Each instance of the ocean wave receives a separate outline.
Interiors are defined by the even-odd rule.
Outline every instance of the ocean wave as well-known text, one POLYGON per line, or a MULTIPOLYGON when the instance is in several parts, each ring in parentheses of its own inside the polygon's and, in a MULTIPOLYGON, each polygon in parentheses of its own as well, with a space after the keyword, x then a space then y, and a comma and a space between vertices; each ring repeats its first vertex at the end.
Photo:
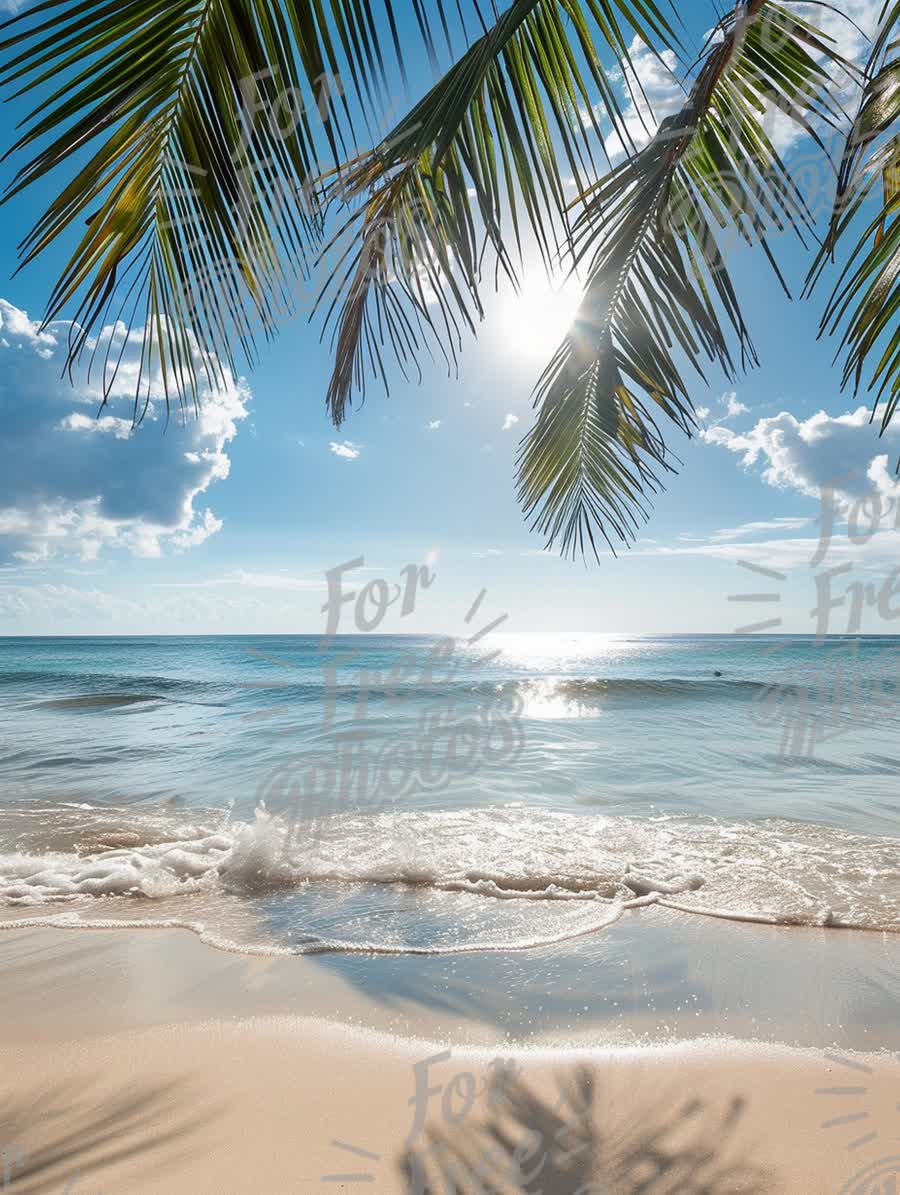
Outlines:
MULTIPOLYGON (((0 688, 5 700, 21 698, 29 712, 68 715, 127 713, 137 716, 169 703, 239 711, 249 719, 292 718, 302 713, 311 726, 320 723, 323 709, 331 709, 339 722, 363 713, 370 719, 423 716, 437 708, 456 710, 463 717, 467 708, 485 709, 499 702, 513 703, 527 719, 592 717, 607 709, 645 708, 663 704, 692 704, 705 707, 747 704, 756 723, 774 725, 819 707, 831 708, 821 682, 801 674, 787 684, 781 679, 738 675, 664 676, 659 677, 582 675, 517 676, 506 673, 420 676, 388 680, 388 675, 374 671, 363 680, 351 671, 331 682, 322 677, 241 676, 239 669, 232 678, 191 680, 156 676, 123 676, 101 672, 42 672, 0 673, 0 688)), ((893 682, 881 682, 882 701, 893 682)))
POLYGON ((174 698, 156 693, 95 693, 50 699, 34 703, 32 708, 50 710, 71 711, 104 710, 150 703, 187 704, 219 708, 224 706, 225 702, 200 702, 182 698, 174 698))
POLYGON ((635 678, 623 677, 603 679, 560 679, 555 683, 556 690, 560 695, 583 700, 629 697, 643 700, 647 698, 677 698, 696 699, 705 697, 726 698, 730 696, 742 696, 766 692, 772 687, 771 682, 749 678, 711 677, 697 678, 635 678))
POLYGON ((217 826, 173 822, 167 839, 160 819, 145 833, 132 817, 117 827, 108 810, 92 829, 92 812, 67 810, 66 817, 84 819, 76 849, 0 854, 0 906, 18 919, 28 911, 45 924, 53 906, 70 905, 80 924, 96 925, 115 901, 115 923, 148 924, 136 909, 147 902, 203 896, 205 932, 219 944, 228 937, 216 929, 215 909, 223 902, 315 889, 402 886, 439 895, 452 916, 453 900, 477 901, 489 928, 491 902, 532 902, 543 907, 540 932, 529 933, 526 918, 514 936, 483 929, 463 946, 409 945, 367 934, 364 942, 319 934, 310 926, 294 925, 288 953, 329 950, 401 953, 520 949, 602 929, 627 910, 655 904, 684 913, 788 926, 820 926, 900 932, 900 840, 860 836, 829 827, 771 819, 755 822, 731 822, 713 818, 589 816, 507 806, 459 812, 340 815, 294 826, 260 808, 251 822, 233 822, 222 816, 217 826), (552 924, 552 906, 571 910, 552 924))

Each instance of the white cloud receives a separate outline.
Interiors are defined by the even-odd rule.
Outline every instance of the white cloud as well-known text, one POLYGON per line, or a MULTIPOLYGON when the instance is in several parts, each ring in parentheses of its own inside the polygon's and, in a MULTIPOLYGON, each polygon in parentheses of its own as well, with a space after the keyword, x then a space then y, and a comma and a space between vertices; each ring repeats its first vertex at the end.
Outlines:
POLYGON ((808 526, 811 521, 810 517, 780 517, 765 521, 748 522, 735 528, 720 529, 712 533, 712 541, 721 542, 735 540, 743 536, 773 531, 779 531, 798 530, 808 526))
POLYGON ((505 417, 502 427, 503 431, 511 430, 515 425, 519 423, 519 417, 509 412, 505 417))
POLYGON ((726 408, 726 417, 734 417, 748 413, 749 408, 738 400, 736 392, 733 391, 724 393, 718 402, 726 408))
POLYGON ((705 420, 709 417, 710 413, 710 408, 706 407, 699 407, 695 408, 695 412, 698 419, 705 420))
POLYGON ((502 557, 504 553, 500 550, 495 548, 489 548, 484 551, 473 553, 474 557, 482 559, 487 558, 502 557))
MULTIPOLYGON (((827 46, 846 60, 859 66, 864 66, 885 0, 845 0, 839 5, 833 6, 796 0, 784 6, 820 31, 827 46)), ((775 104, 768 102, 763 118, 763 125, 775 149, 783 156, 805 137, 804 130, 775 104)), ((835 95, 846 108, 852 109, 859 93, 858 84, 851 75, 830 63, 825 63, 824 56, 811 50, 812 57, 825 65, 831 80, 835 95)), ((804 165, 815 172, 815 183, 831 184, 829 191, 833 194, 833 171, 828 165, 820 147, 810 145, 810 161, 804 165)), ((820 120, 815 122, 817 132, 826 145, 831 141, 830 151, 839 158, 843 148, 843 133, 820 120)), ((792 170, 797 170, 797 162, 791 162, 792 170)))
MULTIPOLYGON (((231 462, 225 450, 247 413, 250 391, 226 373, 222 392, 202 391, 200 415, 166 421, 161 377, 151 378, 150 401, 143 424, 133 430, 131 417, 143 332, 129 332, 120 324, 105 328, 95 343, 101 360, 109 348, 113 360, 121 354, 121 365, 102 415, 96 416, 102 396, 98 378, 79 365, 74 372, 74 386, 62 374, 68 325, 54 324, 44 332, 25 312, 0 299, 0 396, 5 438, 5 465, 0 481, 0 562, 14 560, 32 564, 67 555, 93 561, 106 549, 122 549, 138 556, 157 557, 168 547, 183 551, 199 545, 223 526, 210 509, 196 504, 214 482, 228 477, 231 462)), ((202 374, 201 354, 196 350, 197 371, 202 374)))
POLYGON ((356 460, 360 455, 360 448, 350 441, 338 442, 331 441, 329 444, 330 451, 335 455, 346 460, 356 460))
POLYGON ((740 456, 745 467, 764 463, 762 476, 767 483, 778 488, 789 488, 811 497, 818 497, 823 488, 834 490, 838 499, 848 503, 875 494, 892 499, 900 493, 900 486, 888 467, 888 454, 882 451, 887 444, 896 457, 900 426, 891 423, 881 439, 871 424, 869 409, 860 406, 856 411, 833 417, 821 411, 802 422, 786 411, 762 420, 746 433, 737 433, 721 426, 700 432, 707 443, 721 446, 740 456))
POLYGON ((0 299, 0 328, 3 334, 3 347, 11 347, 11 340, 16 340, 18 349, 24 346, 29 347, 43 359, 49 359, 58 345, 57 336, 49 330, 41 331, 39 323, 30 319, 27 314, 4 299, 0 299))
POLYGON ((298 577, 283 573, 264 574, 239 569, 224 575, 191 580, 154 582, 154 587, 196 590, 241 587, 268 590, 281 590, 311 592, 321 591, 327 588, 326 581, 321 577, 298 577))
MULTIPOLYGON (((639 150, 644 146, 664 119, 678 112, 686 102, 686 94, 677 76, 678 66, 675 55, 670 51, 663 52, 661 61, 639 38, 635 38, 629 49, 632 66, 627 72, 618 72, 621 81, 619 89, 624 99, 625 134, 639 150)), ((844 0, 833 10, 823 5, 801 2, 788 5, 794 12, 821 30, 837 52, 849 61, 861 64, 867 55, 869 40, 876 29, 885 0, 844 0)), ((764 117, 764 126, 776 149, 783 154, 804 137, 803 130, 774 105, 770 103, 764 117)), ((621 134, 617 130, 606 137, 606 150, 613 162, 626 152, 621 134)), ((836 80, 843 101, 853 101, 855 89, 849 77, 841 72, 836 80)), ((826 128, 819 128, 820 134, 827 134, 826 128)), ((817 160, 822 157, 820 150, 816 150, 817 160)))
POLYGON ((427 429, 432 431, 437 430, 441 427, 441 420, 437 419, 428 422, 427 429))
MULTIPOLYGON (((238 570, 233 579, 234 583, 247 587, 274 590, 307 591, 317 591, 326 588, 326 582, 320 578, 303 578, 280 573, 270 574, 262 574, 238 570)), ((230 583, 226 577, 225 584, 230 583)))
POLYGON ((133 429, 131 420, 119 417, 107 416, 91 417, 81 412, 75 412, 65 417, 59 424, 61 430, 80 431, 90 434, 112 434, 116 439, 125 440, 129 439, 133 429))
POLYGON ((677 61, 673 51, 665 50, 659 58, 640 38, 635 37, 629 48, 632 66, 619 73, 622 83, 621 90, 627 97, 624 107, 624 119, 625 145, 621 133, 616 131, 607 136, 605 143, 607 154, 612 161, 622 156, 631 143, 638 149, 644 146, 654 134, 662 120, 680 110, 686 101, 685 93, 676 75, 677 61))
POLYGON ((205 509, 199 522, 185 531, 176 533, 173 537, 173 542, 178 549, 185 550, 203 543, 211 536, 221 530, 223 526, 223 522, 215 516, 211 510, 205 509))
POLYGON ((870 41, 877 29, 880 15, 884 8, 884 0, 842 0, 841 4, 832 9, 820 4, 804 2, 795 3, 790 6, 796 14, 814 25, 829 38, 832 49, 851 62, 861 63, 869 51, 870 41))
MULTIPOLYGON (((870 39, 877 29, 879 16, 884 6, 884 0, 844 0, 833 8, 821 4, 802 2, 788 5, 793 12, 820 30, 830 48, 850 62, 863 66, 869 51, 870 39)), ((783 154, 804 138, 804 132, 799 126, 775 106, 769 104, 764 121, 765 127, 776 149, 783 154)), ((842 101, 852 107, 859 90, 848 74, 829 65, 827 69, 842 101)), ((827 141, 832 132, 819 121, 818 133, 827 141)), ((815 149, 810 151, 821 159, 821 150, 815 149)), ((820 60, 822 55, 813 55, 820 60)))
MULTIPOLYGON (((793 537, 767 540, 724 542, 700 541, 696 543, 633 550, 632 555, 660 557, 690 557, 733 562, 746 561, 771 569, 788 571, 794 568, 809 567, 821 545, 819 537, 793 537)), ((886 569, 895 567, 900 555, 900 530, 886 529, 877 532, 865 543, 855 542, 845 535, 835 535, 829 542, 827 559, 829 567, 848 560, 855 566, 886 569)))

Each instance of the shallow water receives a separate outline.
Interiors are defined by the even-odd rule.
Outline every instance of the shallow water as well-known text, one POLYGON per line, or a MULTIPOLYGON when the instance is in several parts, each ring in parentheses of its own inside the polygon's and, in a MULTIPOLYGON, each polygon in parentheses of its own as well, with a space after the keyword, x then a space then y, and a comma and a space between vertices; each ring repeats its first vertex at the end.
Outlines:
POLYGON ((323 644, 315 637, 0 639, 0 914, 6 921, 183 924, 217 945, 260 953, 349 952, 399 954, 528 949, 604 931, 627 911, 655 904, 698 917, 897 932, 900 928, 900 826, 897 680, 900 640, 737 637, 493 636, 473 645, 427 637, 353 636, 323 644))

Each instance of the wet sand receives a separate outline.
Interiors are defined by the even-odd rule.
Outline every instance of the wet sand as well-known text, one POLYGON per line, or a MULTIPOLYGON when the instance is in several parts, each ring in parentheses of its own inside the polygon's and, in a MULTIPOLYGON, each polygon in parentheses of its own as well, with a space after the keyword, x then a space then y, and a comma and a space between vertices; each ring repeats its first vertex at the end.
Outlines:
POLYGON ((900 1064, 886 1052, 789 1047, 718 1036, 628 1045, 585 1032, 575 1045, 563 1046, 561 1031, 513 1035, 495 1020, 470 1018, 424 1001, 376 1002, 337 968, 323 968, 309 959, 249 959, 212 950, 185 932, 14 930, 0 934, 0 1144, 4 1182, 13 1193, 70 1191, 72 1195, 172 1192, 440 1192, 449 1174, 461 1191, 541 1192, 545 1195, 654 1192, 871 1192, 885 1190, 900 1168, 900 1064))

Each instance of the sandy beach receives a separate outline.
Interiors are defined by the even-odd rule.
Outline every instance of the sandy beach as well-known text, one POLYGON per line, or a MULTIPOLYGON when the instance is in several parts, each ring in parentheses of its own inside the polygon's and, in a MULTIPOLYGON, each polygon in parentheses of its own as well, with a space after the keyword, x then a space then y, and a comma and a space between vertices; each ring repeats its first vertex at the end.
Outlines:
POLYGON ((900 1067, 893 1055, 762 1045, 721 1037, 634 1046, 526 1046, 480 1029, 448 1034, 422 1013, 416 1033, 376 1030, 364 997, 337 978, 326 979, 305 960, 254 960, 218 953, 183 932, 15 930, 0 937, 4 973, 22 996, 35 983, 32 999, 4 1000, 0 1037, 0 1128, 7 1188, 15 1192, 127 1193, 368 1190, 377 1192, 504 1191, 572 1195, 576 1192, 828 1192, 887 1190, 897 1138, 900 1067), (265 995, 272 966, 289 968, 298 989, 310 984, 329 1016, 274 1013, 284 996, 265 995), (166 955, 177 982, 153 981, 166 955))

